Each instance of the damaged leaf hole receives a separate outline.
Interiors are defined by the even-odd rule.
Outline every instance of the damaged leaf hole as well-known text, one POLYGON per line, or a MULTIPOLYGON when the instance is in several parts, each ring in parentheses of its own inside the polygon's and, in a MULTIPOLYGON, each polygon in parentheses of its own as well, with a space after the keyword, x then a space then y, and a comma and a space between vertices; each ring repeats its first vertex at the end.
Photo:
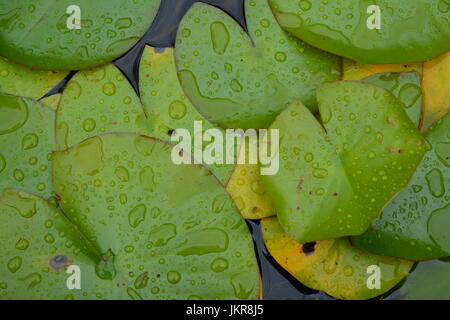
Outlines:
POLYGON ((302 250, 305 255, 309 256, 313 254, 314 254, 315 250, 316 242, 307 242, 309 243, 305 243, 302 247, 302 250))

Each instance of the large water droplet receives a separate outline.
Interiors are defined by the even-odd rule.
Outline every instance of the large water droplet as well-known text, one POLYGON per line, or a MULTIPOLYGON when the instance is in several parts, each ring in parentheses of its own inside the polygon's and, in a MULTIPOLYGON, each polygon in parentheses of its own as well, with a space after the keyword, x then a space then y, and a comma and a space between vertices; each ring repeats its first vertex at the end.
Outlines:
POLYGON ((187 234, 186 239, 182 246, 180 251, 176 254, 185 256, 190 255, 202 255, 211 253, 216 252, 221 252, 225 251, 228 247, 228 236, 225 231, 215 228, 208 228, 200 230, 196 230, 187 234))
POLYGON ((23 238, 20 238, 16 243, 15 248, 19 250, 26 250, 29 246, 29 241, 23 238))
POLYGON ((215 272, 221 272, 227 269, 228 267, 228 262, 226 259, 222 258, 217 258, 213 260, 211 264, 211 269, 215 272))
POLYGON ((18 271, 22 265, 22 258, 18 256, 16 256, 8 261, 7 266, 8 270, 12 273, 14 273, 18 271))
POLYGON ((446 252, 450 252, 450 234, 448 230, 448 226, 450 225, 450 204, 448 204, 444 207, 436 210, 432 212, 429 218, 427 228, 428 226, 428 232, 430 236, 439 247, 446 252))
POLYGON ((129 212, 128 216, 128 220, 131 227, 136 228, 141 222, 145 220, 146 213, 147 209, 145 205, 144 204, 140 204, 136 206, 129 212))
POLYGON ((210 27, 211 31, 211 39, 213 44, 213 48, 216 53, 220 55, 224 54, 227 48, 230 38, 229 33, 225 25, 221 22, 213 22, 210 27))
POLYGON ((107 280, 112 280, 116 276, 115 261, 115 256, 111 249, 109 249, 95 266, 95 271, 97 275, 100 279, 107 280))
POLYGON ((28 118, 28 108, 24 100, 18 97, 4 95, 0 95, 0 135, 6 134, 15 131, 23 126, 26 122, 28 118))
POLYGON ((445 191, 442 172, 439 169, 435 168, 433 169, 427 173, 426 178, 426 182, 427 180, 428 187, 433 196, 437 197, 441 197, 444 195, 445 191))
POLYGON ((248 299, 250 295, 254 289, 255 284, 253 276, 251 273, 239 273, 241 274, 234 275, 231 280, 231 283, 233 287, 234 291, 236 297, 240 299, 248 299))
POLYGON ((164 224, 152 230, 149 235, 149 240, 153 245, 158 246, 163 246, 167 244, 169 240, 175 237, 176 235, 176 226, 172 224, 164 224))
POLYGON ((176 100, 171 103, 169 107, 169 113, 170 117, 176 120, 182 119, 186 114, 186 109, 187 111, 186 105, 182 102, 178 100, 176 100))
POLYGON ((167 274, 167 279, 169 283, 174 284, 178 283, 181 279, 181 276, 179 272, 175 271, 169 271, 167 274))
POLYGON ((147 272, 140 274, 136 279, 134 284, 136 289, 141 289, 146 287, 148 283, 149 278, 147 272))
POLYGON ((4 193, 3 202, 8 206, 17 210, 20 215, 26 218, 30 218, 34 216, 37 212, 35 200, 21 195, 13 191, 5 191, 4 193))
POLYGON ((29 150, 35 148, 38 144, 39 143, 39 139, 37 135, 33 133, 28 133, 30 134, 25 135, 22 140, 22 148, 25 150, 29 150))

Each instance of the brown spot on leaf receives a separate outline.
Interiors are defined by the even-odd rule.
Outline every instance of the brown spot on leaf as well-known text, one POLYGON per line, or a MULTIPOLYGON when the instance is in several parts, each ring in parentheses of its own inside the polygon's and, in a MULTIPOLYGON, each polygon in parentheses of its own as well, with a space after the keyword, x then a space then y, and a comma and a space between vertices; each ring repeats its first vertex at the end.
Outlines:
POLYGON ((68 260, 69 260, 67 256, 58 254, 51 258, 49 264, 54 270, 58 270, 62 269, 68 264, 68 260))
POLYGON ((296 188, 297 190, 301 190, 303 189, 303 185, 304 181, 303 177, 300 177, 299 181, 296 188))
POLYGON ((393 147, 386 149, 391 153, 402 153, 404 152, 403 148, 399 147, 393 147))
POLYGON ((394 127, 398 127, 398 126, 395 122, 391 117, 392 116, 388 115, 386 120, 388 124, 394 126, 394 127))

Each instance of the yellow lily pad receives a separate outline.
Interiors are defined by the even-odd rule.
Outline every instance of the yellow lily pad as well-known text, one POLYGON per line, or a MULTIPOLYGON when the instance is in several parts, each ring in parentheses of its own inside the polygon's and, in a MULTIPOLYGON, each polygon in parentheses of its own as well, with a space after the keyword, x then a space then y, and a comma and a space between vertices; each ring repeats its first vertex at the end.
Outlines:
MULTIPOLYGON (((274 205, 270 197, 264 187, 261 179, 260 170, 260 164, 239 164, 239 160, 226 187, 242 216, 246 219, 260 219, 272 216, 276 214, 274 205)), ((246 156, 245 148, 241 148, 238 159, 246 156)))
POLYGON ((288 236, 283 230, 276 217, 262 220, 262 228, 265 244, 270 253, 278 263, 304 285, 317 290, 321 290, 334 297, 341 299, 357 300, 374 298, 390 290, 408 274, 414 263, 410 261, 372 254, 353 246, 348 238, 340 238, 300 244, 288 236), (374 275, 371 270, 378 269, 380 277, 378 287, 376 281, 372 282, 374 275))
POLYGON ((375 74, 391 72, 399 73, 410 72, 422 72, 422 63, 398 64, 366 64, 354 61, 349 59, 343 58, 343 64, 342 62, 343 70, 343 80, 360 80, 367 77, 375 74))
POLYGON ((35 70, 9 61, 1 57, 0 58, 0 92, 8 94, 20 96, 36 100, 42 97, 66 77, 69 72, 65 71, 49 71, 35 70))
POLYGON ((446 115, 450 110, 450 84, 449 80, 450 68, 450 51, 445 54, 433 60, 424 63, 423 72, 422 87, 424 95, 424 103, 422 119, 421 131, 426 131, 432 124, 446 115))

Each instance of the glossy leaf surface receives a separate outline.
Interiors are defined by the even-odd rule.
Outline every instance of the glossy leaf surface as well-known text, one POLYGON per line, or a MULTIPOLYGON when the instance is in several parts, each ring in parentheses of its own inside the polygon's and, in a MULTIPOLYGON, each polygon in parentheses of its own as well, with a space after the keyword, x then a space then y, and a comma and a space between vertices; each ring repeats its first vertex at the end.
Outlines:
POLYGON ((292 0, 269 0, 279 23, 283 28, 299 38, 314 46, 335 54, 368 64, 406 63, 419 62, 432 59, 449 50, 450 46, 449 10, 450 4, 449 0, 398 0, 394 2, 386 0, 379 1, 371 0, 330 1, 292 0))
POLYGON ((117 286, 111 282, 102 280, 95 276, 94 268, 96 263, 101 258, 82 239, 80 234, 75 228, 53 205, 34 195, 20 191, 6 189, 0 195, 0 223, 1 227, 0 242, 2 249, 0 253, 0 299, 119 299, 128 298, 124 290, 119 290, 117 286), (73 283, 68 280, 73 272, 65 273, 72 264, 78 266, 80 271, 80 290, 69 290, 67 283, 73 283))
POLYGON ((0 57, 0 92, 21 96, 37 100, 44 96, 47 93, 68 75, 68 72, 43 71, 31 69, 21 65, 13 63, 5 59, 0 57))
POLYGON ((35 193, 47 198, 52 195, 52 184, 50 174, 50 155, 54 148, 54 111, 38 102, 25 98, 0 93, 0 192, 5 188, 16 188, 35 193))
POLYGON ((317 290, 322 290, 336 298, 357 300, 373 298, 390 290, 407 275, 413 264, 409 261, 372 254, 352 246, 348 238, 342 238, 315 242, 302 245, 289 237, 283 230, 275 217, 262 220, 262 227, 265 244, 271 254, 279 264, 303 284, 317 290), (375 267, 379 268, 380 276, 379 288, 371 288, 372 280, 370 276, 374 273, 367 271, 375 267))
POLYGON ((149 28, 157 11, 160 0, 144 0, 140 1, 128 0, 99 0, 95 1, 85 0, 73 1, 69 0, 49 1, 18 0, 16 1, 4 1, 0 6, 0 55, 19 63, 38 69, 59 70, 76 70, 95 66, 109 62, 120 56, 130 49, 149 28))
POLYGON ((137 123, 146 117, 141 103, 132 86, 121 72, 114 65, 110 64, 105 66, 78 72, 68 83, 64 91, 56 113, 56 134, 57 148, 61 150, 78 143, 90 137, 109 132, 124 132, 141 133, 142 129, 137 123))
POLYGON ((363 233, 374 219, 378 217, 382 209, 391 198, 407 185, 425 151, 425 142, 406 114, 403 105, 387 90, 367 83, 350 81, 342 81, 319 87, 317 96, 323 127, 301 103, 295 102, 276 119, 269 129, 280 129, 280 169, 277 175, 262 177, 265 186, 274 201, 280 223, 288 234, 301 243, 363 233))
POLYGON ((176 57, 180 80, 187 95, 199 111, 208 119, 225 127, 240 128, 267 128, 276 115, 282 110, 295 98, 300 98, 311 110, 316 110, 315 89, 318 85, 338 79, 340 74, 340 62, 338 57, 328 54, 297 40, 282 30, 278 25, 268 5, 266 0, 245 0, 245 9, 248 35, 239 24, 224 12, 206 4, 196 3, 185 16, 179 27, 176 44, 176 57))
MULTIPOLYGON (((194 139, 203 139, 198 134, 195 138, 194 127, 194 121, 201 121, 203 129, 202 135, 204 135, 204 131, 212 128, 219 129, 223 135, 226 131, 212 124, 203 117, 192 104, 184 93, 179 82, 175 65, 174 52, 174 48, 157 49, 150 47, 146 47, 141 60, 139 73, 140 81, 140 91, 141 99, 147 118, 141 124, 149 135, 165 141, 171 142, 171 137, 177 129, 185 129, 189 131, 192 139, 191 142, 192 149, 187 151, 193 154, 196 146, 194 139)), ((222 183, 226 184, 234 167, 232 164, 215 164, 207 166, 222 183)), ((202 143, 205 150, 211 143, 206 142, 202 143)), ((224 149, 221 154, 224 155, 224 149)))
POLYGON ((172 146, 161 141, 133 134, 108 134, 92 138, 63 152, 53 153, 53 174, 56 193, 61 197, 61 206, 66 214, 79 228, 96 249, 104 254, 104 262, 96 267, 99 278, 115 280, 118 274, 127 276, 128 280, 122 289, 145 299, 182 299, 193 298, 216 299, 257 299, 259 292, 259 275, 252 240, 246 225, 223 187, 209 171, 198 165, 174 165, 171 160, 172 146))
POLYGON ((450 256, 450 240, 448 233, 450 226, 450 184, 448 180, 450 173, 450 116, 448 115, 429 130, 425 136, 429 149, 414 175, 407 188, 400 193, 384 210, 380 218, 375 221, 365 234, 354 238, 355 243, 365 249, 376 253, 416 260, 427 260, 450 256))
POLYGON ((421 129, 425 131, 435 122, 450 112, 450 82, 448 81, 450 72, 450 52, 447 53, 431 61, 424 63, 423 78, 424 103, 423 118, 421 129))

